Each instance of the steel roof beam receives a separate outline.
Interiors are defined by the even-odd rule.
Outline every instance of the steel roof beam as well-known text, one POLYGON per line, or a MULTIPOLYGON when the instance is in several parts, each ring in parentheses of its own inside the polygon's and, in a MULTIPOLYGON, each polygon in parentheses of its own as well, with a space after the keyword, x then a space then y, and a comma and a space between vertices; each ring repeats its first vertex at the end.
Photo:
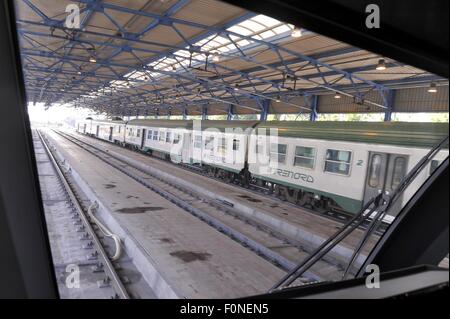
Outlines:
MULTIPOLYGON (((92 1, 82 0, 77 2, 86 3, 84 10, 102 13, 120 30, 121 28, 110 15, 105 15, 104 8, 141 16, 151 17, 155 20, 138 33, 121 32, 123 36, 118 38, 128 41, 156 45, 170 50, 162 52, 155 50, 155 56, 140 62, 149 63, 163 57, 177 57, 176 50, 187 50, 181 45, 169 45, 140 40, 139 38, 155 27, 160 24, 171 26, 174 30, 186 44, 192 52, 203 52, 201 48, 193 47, 191 44, 214 34, 225 36, 235 45, 238 55, 220 54, 225 57, 242 59, 246 61, 258 64, 256 71, 266 69, 295 76, 300 79, 310 82, 317 86, 316 90, 337 91, 347 96, 356 97, 348 92, 356 92, 356 96, 370 104, 385 108, 387 103, 385 95, 388 90, 381 84, 363 79, 350 72, 340 69, 319 61, 319 57, 304 55, 282 47, 278 44, 231 32, 227 28, 254 15, 250 13, 220 27, 211 27, 170 17, 170 15, 189 1, 181 1, 173 6, 163 15, 121 7, 110 3, 104 3, 93 6, 92 1), (263 64, 246 55, 245 51, 256 48, 258 46, 265 46, 276 54, 279 58, 278 62, 271 64, 263 64), (187 25, 206 31, 200 35, 191 39, 186 39, 175 26, 177 24, 187 25), (318 70, 317 74, 302 76, 295 75, 296 71, 291 69, 293 63, 301 63, 302 61, 318 70), (364 94, 361 90, 361 83, 371 91, 375 91, 380 94, 383 104, 364 100, 364 94), (332 75, 340 75, 342 79, 347 79, 352 83, 350 88, 346 88, 347 92, 338 91, 345 86, 340 86, 338 82, 328 83, 326 77, 332 75), (240 47, 231 36, 246 40, 252 43, 249 47, 240 47), (295 57, 287 60, 282 56, 281 51, 295 57), (313 81, 314 78, 320 78, 321 82, 313 81), (330 70, 324 72, 322 68, 330 70), (277 69, 282 66, 284 70, 277 69)), ((238 95, 230 89, 231 83, 225 82, 225 78, 235 76, 244 78, 249 82, 241 87, 252 88, 251 93, 240 88, 238 92, 243 96, 257 101, 264 98, 273 100, 272 94, 291 94, 291 91, 281 91, 279 84, 283 80, 269 80, 249 74, 249 70, 236 70, 207 61, 219 75, 219 69, 232 73, 210 78, 206 80, 200 78, 188 71, 189 76, 182 76, 181 74, 152 69, 152 71, 178 80, 191 81, 191 83, 183 83, 185 89, 189 85, 201 85, 214 100, 214 91, 220 91, 225 90, 237 104, 239 104, 238 95), (279 91, 278 92, 266 94, 265 91, 258 91, 256 86, 264 84, 271 85, 279 91)), ((41 12, 44 24, 59 28, 64 29, 63 20, 58 21, 48 18, 41 12)), ((98 63, 94 71, 102 67, 109 68, 120 81, 125 81, 114 69, 115 64, 103 61, 103 63, 98 63)), ((128 46, 117 48, 113 56, 125 51, 140 50, 136 48, 132 48, 128 46)), ((141 67, 137 66, 122 66, 129 71, 124 74, 141 67)), ((62 67, 67 57, 56 63, 62 63, 59 69, 62 73, 62 67)), ((225 103, 231 103, 220 97, 218 101, 225 103)), ((30 24, 43 24, 30 21, 21 21, 30 24)), ((102 35, 110 39, 115 37, 110 35, 102 35)), ((144 95, 152 93, 146 89, 144 95)), ((129 79, 130 82, 140 82, 133 79, 129 79)), ((34 31, 21 30, 21 32, 32 32, 34 31)), ((83 80, 89 75, 83 74, 83 80)), ((188 94, 192 94, 192 90, 187 90, 188 94)), ((302 107, 293 103, 291 106, 302 107)), ((109 45, 106 43, 97 43, 101 45, 109 45)), ((78 30, 77 36, 83 31, 78 30)), ((100 87, 105 83, 99 82, 100 87)), ((22 0, 27 3, 31 3, 27 0, 22 0)), ((38 8, 30 6, 34 10, 38 8)), ((97 32, 85 32, 88 34, 97 32)), ((200 59, 196 62, 201 63, 200 59)))
MULTIPOLYGON (((353 77, 357 80, 374 87, 374 89, 382 90, 385 89, 377 84, 377 83, 354 76, 330 65, 329 64, 318 61, 307 56, 275 44, 240 34, 227 30, 222 27, 218 27, 203 25, 199 23, 184 20, 171 17, 165 17, 161 15, 153 13, 145 12, 124 7, 109 3, 101 4, 102 9, 109 9, 132 14, 144 16, 165 21, 167 23, 176 24, 180 24, 205 30, 215 33, 230 35, 243 39, 264 45, 278 53, 283 52, 302 59, 319 67, 323 67, 341 73, 344 77, 349 78, 353 77)), ((76 0, 83 3, 89 2, 88 0, 76 0)))

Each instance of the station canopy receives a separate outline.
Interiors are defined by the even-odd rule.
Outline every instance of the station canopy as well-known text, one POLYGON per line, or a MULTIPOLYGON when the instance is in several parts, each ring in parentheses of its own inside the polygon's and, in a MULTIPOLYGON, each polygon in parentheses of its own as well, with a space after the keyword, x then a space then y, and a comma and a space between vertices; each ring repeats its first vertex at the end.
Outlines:
POLYGON ((49 106, 56 104, 66 104, 76 107, 87 107, 97 112, 120 116, 133 115, 171 115, 258 114, 265 116, 270 113, 351 112, 384 112, 395 107, 402 111, 448 111, 448 80, 393 60, 320 35, 299 26, 295 26, 218 1, 210 0, 97 0, 16 0, 17 23, 28 102, 42 102, 49 106), (73 15, 79 8, 79 26, 73 15))

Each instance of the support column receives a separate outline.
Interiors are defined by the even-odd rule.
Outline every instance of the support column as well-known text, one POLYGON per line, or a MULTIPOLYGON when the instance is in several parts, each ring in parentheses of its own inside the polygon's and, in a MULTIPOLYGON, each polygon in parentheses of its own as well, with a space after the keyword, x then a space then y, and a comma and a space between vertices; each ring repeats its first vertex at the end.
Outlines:
POLYGON ((392 117, 393 108, 395 99, 396 90, 394 90, 390 89, 387 94, 386 101, 387 99, 387 108, 385 112, 384 121, 391 121, 392 117))
POLYGON ((187 118, 188 113, 186 108, 183 108, 183 115, 182 113, 183 120, 186 120, 187 118))
POLYGON ((319 99, 317 95, 313 95, 311 96, 310 105, 311 110, 310 117, 310 121, 316 121, 318 116, 317 108, 318 106, 318 99, 319 99))
POLYGON ((235 116, 234 105, 229 105, 228 111, 227 118, 228 121, 233 120, 234 114, 235 116))
POLYGON ((269 112, 270 104, 270 100, 266 99, 263 99, 260 104, 261 106, 260 121, 266 121, 269 112))
POLYGON ((202 109, 202 120, 206 120, 207 118, 207 114, 208 116, 207 111, 208 111, 206 106, 203 106, 202 109))

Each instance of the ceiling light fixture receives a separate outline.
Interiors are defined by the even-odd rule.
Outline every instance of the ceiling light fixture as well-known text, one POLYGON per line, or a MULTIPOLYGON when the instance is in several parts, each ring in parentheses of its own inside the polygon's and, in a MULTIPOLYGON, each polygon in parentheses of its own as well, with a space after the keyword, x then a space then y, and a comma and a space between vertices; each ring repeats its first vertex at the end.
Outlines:
POLYGON ((295 38, 298 38, 302 36, 302 32, 300 28, 296 27, 294 27, 291 33, 291 36, 295 38))
POLYGON ((379 59, 378 62, 376 69, 377 70, 381 71, 386 69, 386 63, 384 59, 379 59))
POLYGON ((429 87, 427 91, 430 93, 437 93, 437 86, 435 82, 432 82, 429 87))
POLYGON ((338 92, 336 92, 334 96, 335 99, 340 99, 341 98, 341 94, 338 92))

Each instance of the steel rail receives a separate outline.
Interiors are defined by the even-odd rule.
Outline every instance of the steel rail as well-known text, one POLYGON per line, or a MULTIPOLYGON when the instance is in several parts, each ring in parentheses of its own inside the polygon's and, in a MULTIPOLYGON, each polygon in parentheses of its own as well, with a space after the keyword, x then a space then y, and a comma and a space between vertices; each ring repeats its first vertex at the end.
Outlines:
POLYGON ((104 261, 104 265, 110 276, 111 282, 116 291, 120 299, 130 299, 129 295, 107 254, 100 240, 96 234, 80 203, 60 167, 57 161, 39 130, 37 130, 38 135, 57 173, 60 180, 61 181, 68 196, 75 209, 82 220, 87 231, 90 235, 101 257, 104 261))

